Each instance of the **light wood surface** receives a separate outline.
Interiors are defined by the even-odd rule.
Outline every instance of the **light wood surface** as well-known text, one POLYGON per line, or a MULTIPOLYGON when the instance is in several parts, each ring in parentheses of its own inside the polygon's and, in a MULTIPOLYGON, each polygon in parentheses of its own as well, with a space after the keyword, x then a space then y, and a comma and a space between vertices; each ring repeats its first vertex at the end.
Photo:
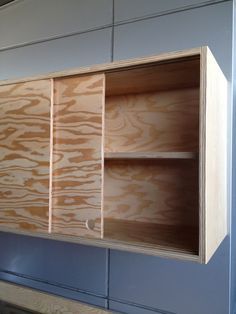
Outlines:
POLYGON ((198 56, 181 59, 174 59, 168 62, 162 62, 143 67, 123 69, 124 70, 110 72, 106 74, 106 95, 111 96, 138 93, 156 92, 165 90, 168 91, 178 89, 194 88, 199 86, 200 78, 200 55, 198 56))
POLYGON ((104 157, 106 159, 156 159, 197 159, 198 155, 198 153, 194 152, 105 152, 104 157))
POLYGON ((155 249, 172 250, 177 252, 181 252, 189 254, 198 255, 198 228, 191 226, 183 226, 167 225, 154 223, 150 223, 117 219, 105 218, 104 223, 104 236, 106 239, 110 239, 122 241, 124 243, 132 243, 138 245, 146 245, 155 249))
POLYGON ((51 89, 50 80, 37 81, 10 85, 0 87, 0 225, 14 229, 15 228, 38 232, 47 232, 48 228, 49 176, 50 125, 50 103, 51 89))
POLYGON ((62 314, 100 314, 111 313, 111 312, 81 303, 81 302, 71 300, 61 297, 53 295, 17 285, 4 282, 0 280, 0 300, 28 310, 43 314, 55 314, 53 313, 62 314))
POLYGON ((202 82, 201 89, 201 113, 202 117, 201 132, 201 147, 200 162, 201 170, 200 175, 202 191, 201 189, 202 196, 200 212, 201 232, 200 245, 202 262, 207 263, 218 247, 227 233, 227 181, 226 177, 227 173, 227 82, 223 74, 209 49, 203 47, 201 69, 201 78, 202 82))
POLYGON ((54 86, 55 91, 54 100, 53 131, 53 149, 52 192, 52 232, 71 235, 95 237, 102 237, 102 231, 101 223, 102 218, 101 209, 102 162, 102 118, 104 103, 104 75, 98 75, 55 79, 54 86))
POLYGON ((198 164, 193 161, 173 160, 159 160, 155 161, 143 160, 128 160, 120 161, 116 160, 112 161, 105 161, 104 192, 104 217, 109 218, 170 225, 181 225, 198 226, 198 164))
POLYGON ((192 89, 174 90, 154 93, 134 94, 107 97, 105 109, 105 152, 163 152, 198 151, 199 106, 199 88, 192 89))

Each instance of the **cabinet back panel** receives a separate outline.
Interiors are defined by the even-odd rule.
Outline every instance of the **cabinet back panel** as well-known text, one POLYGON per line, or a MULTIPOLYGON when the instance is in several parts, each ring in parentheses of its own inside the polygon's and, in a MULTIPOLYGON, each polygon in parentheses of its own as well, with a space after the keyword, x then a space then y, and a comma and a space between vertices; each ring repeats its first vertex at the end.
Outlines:
POLYGON ((154 64, 123 69, 106 73, 106 95, 111 96, 128 94, 139 93, 144 93, 156 91, 167 91, 177 89, 181 89, 199 87, 200 83, 200 59, 199 55, 194 57, 184 58, 177 60, 173 60, 166 62, 162 62, 154 64))
POLYGON ((129 151, 144 152, 167 151, 193 151, 198 152, 199 140, 199 88, 187 89, 139 94, 131 94, 119 96, 111 96, 106 98, 105 123, 105 152, 125 152, 129 151))
POLYGON ((102 126, 104 102, 104 76, 101 74, 97 75, 55 79, 55 87, 53 121, 53 160, 52 183, 52 232, 62 234, 93 237, 101 237, 102 232, 101 221, 101 200, 102 172, 102 126), (86 221, 95 221, 95 226, 92 231, 86 227, 86 221))
POLYGON ((110 219, 119 219, 129 221, 152 223, 177 226, 198 226, 198 163, 194 160, 162 160, 153 161, 145 160, 110 160, 105 161, 104 192, 104 217, 110 219))
POLYGON ((50 80, 42 80, 3 86, 0 86, 0 149, 1 153, 0 158, 1 163, 0 172, 0 225, 4 227, 22 230, 44 232, 48 232, 49 178, 50 127, 50 107, 51 85, 50 80))

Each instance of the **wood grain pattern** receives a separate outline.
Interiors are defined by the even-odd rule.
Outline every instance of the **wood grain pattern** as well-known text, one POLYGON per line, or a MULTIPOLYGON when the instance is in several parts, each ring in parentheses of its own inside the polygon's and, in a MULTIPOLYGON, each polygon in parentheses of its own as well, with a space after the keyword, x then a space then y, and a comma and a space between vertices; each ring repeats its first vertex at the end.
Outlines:
POLYGON ((198 255, 198 231, 197 227, 189 226, 184 226, 166 225, 162 224, 141 222, 117 219, 112 219, 106 218, 104 221, 104 239, 111 239, 121 241, 125 243, 130 243, 138 245, 145 245, 148 247, 157 249, 172 250, 176 252, 179 252, 198 255))
POLYGON ((227 103, 227 95, 228 85, 225 77, 209 49, 204 48, 202 53, 201 76, 201 132, 200 171, 201 196, 200 217, 201 237, 200 245, 202 262, 207 263, 227 234, 227 206, 228 208, 227 193, 228 189, 227 182, 227 112, 228 108, 227 103))
POLYGON ((53 122, 54 131, 53 148, 52 217, 52 232, 57 233, 72 235, 94 237, 102 237, 102 220, 101 203, 102 199, 101 195, 103 159, 102 152, 102 125, 104 102, 104 75, 95 75, 93 76, 88 76, 65 78, 55 80, 55 96, 53 122), (91 226, 95 222, 94 230, 90 230, 85 226, 91 226))
POLYGON ((4 301, 26 309, 31 311, 35 311, 35 313, 48 314, 101 314, 110 313, 109 311, 90 306, 77 301, 66 299, 65 298, 38 291, 13 284, 7 283, 0 280, 0 300, 4 301))
POLYGON ((107 160, 105 164, 104 189, 104 217, 109 218, 160 224, 171 225, 198 226, 198 167, 197 163, 191 160, 159 160, 155 161, 141 160, 130 160, 118 161, 107 160))
POLYGON ((4 86, 0 86, 0 225, 14 229, 24 229, 30 231, 44 232, 48 231, 49 173, 50 128, 50 98, 51 86, 49 80, 43 80, 4 86))
POLYGON ((192 57, 181 59, 175 59, 170 62, 165 62, 155 63, 148 66, 143 66, 124 69, 117 71, 106 73, 106 96, 114 96, 127 94, 142 93, 164 91, 164 90, 168 91, 178 89, 194 88, 199 87, 200 81, 200 59, 198 55, 197 57, 192 57))
POLYGON ((142 152, 149 151, 147 152, 190 151, 198 151, 199 106, 199 89, 186 89, 165 92, 138 94, 133 94, 121 96, 106 97, 105 124, 105 152, 125 152, 129 151, 142 152))

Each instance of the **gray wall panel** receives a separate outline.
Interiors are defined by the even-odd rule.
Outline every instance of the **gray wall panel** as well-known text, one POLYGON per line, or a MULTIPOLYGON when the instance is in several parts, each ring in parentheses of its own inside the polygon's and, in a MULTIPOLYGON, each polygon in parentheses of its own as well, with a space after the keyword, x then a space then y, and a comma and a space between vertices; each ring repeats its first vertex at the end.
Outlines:
POLYGON ((226 2, 224 3, 205 7, 151 19, 132 23, 115 27, 114 55, 114 59, 117 60, 143 56, 177 50, 186 49, 203 45, 209 45, 229 80, 231 78, 232 38, 232 29, 229 27, 232 22, 232 2, 226 2))
POLYGON ((161 14, 165 14, 171 11, 182 9, 187 9, 191 7, 206 4, 216 3, 222 0, 164 0, 166 1, 160 0, 115 0, 115 20, 116 22, 143 17, 148 15, 161 14))
POLYGON ((17 235, 0 232, 0 269, 27 276, 43 281, 66 286, 105 296, 107 291, 107 250, 105 249, 92 247, 70 243, 17 235))
POLYGON ((111 28, 100 30, 74 36, 58 39, 51 41, 4 51, 0 51, 0 79, 15 78, 40 74, 63 70, 66 69, 94 64, 102 63, 110 61, 111 41, 111 28))
POLYGON ((126 304, 120 302, 114 301, 109 301, 109 309, 120 313, 129 314, 174 314, 169 312, 163 311, 147 309, 143 307, 138 307, 134 305, 126 304))
POLYGON ((103 26, 112 23, 112 1, 108 0, 101 0, 97 1, 91 0, 39 0, 21 0, 0 11, 0 48, 20 44, 25 42, 29 42, 55 36, 59 36, 73 32, 79 32, 94 28, 103 26))
MULTIPOLYGON (((104 298, 94 295, 84 293, 66 288, 61 287, 57 285, 53 285, 49 283, 46 283, 38 281, 34 279, 28 279, 23 277, 10 274, 4 272, 0 272, 0 280, 2 280, 25 286, 30 288, 35 289, 64 297, 71 299, 76 300, 94 305, 107 308, 107 302, 106 298, 104 298)), ((8 313, 0 312, 2 314, 6 314, 8 313)), ((17 314, 15 313, 10 313, 13 314, 17 314)), ((55 313, 50 313, 53 314, 55 313)), ((80 313, 83 314, 85 313, 80 313)))
POLYGON ((180 314, 228 314, 228 301, 229 289, 228 285, 229 279, 229 239, 226 239, 208 265, 201 265, 196 263, 186 262, 181 262, 160 258, 128 253, 123 253, 116 251, 111 251, 110 288, 110 298, 141 304, 155 308, 180 314))

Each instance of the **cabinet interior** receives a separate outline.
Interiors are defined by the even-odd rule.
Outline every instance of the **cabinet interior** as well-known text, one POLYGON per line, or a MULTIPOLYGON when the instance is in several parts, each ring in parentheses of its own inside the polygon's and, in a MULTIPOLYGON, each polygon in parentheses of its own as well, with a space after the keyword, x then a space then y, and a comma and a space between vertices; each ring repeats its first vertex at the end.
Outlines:
POLYGON ((114 71, 106 73, 105 90, 104 168, 103 206, 104 228, 104 239, 161 248, 198 255, 199 243, 199 173, 198 169, 199 149, 200 55, 192 57, 114 71))

